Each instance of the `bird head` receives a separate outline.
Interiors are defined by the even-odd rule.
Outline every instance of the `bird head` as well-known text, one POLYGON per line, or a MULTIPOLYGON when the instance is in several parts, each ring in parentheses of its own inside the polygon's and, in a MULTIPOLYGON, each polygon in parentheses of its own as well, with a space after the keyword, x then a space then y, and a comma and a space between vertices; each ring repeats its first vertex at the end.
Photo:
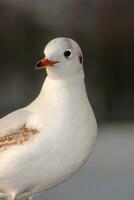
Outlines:
POLYGON ((46 46, 44 50, 44 58, 39 61, 36 65, 36 69, 42 69, 46 68, 47 73, 50 78, 54 78, 57 79, 71 76, 81 71, 83 71, 83 59, 82 52, 78 44, 73 40, 69 38, 58 38, 51 40, 46 46))

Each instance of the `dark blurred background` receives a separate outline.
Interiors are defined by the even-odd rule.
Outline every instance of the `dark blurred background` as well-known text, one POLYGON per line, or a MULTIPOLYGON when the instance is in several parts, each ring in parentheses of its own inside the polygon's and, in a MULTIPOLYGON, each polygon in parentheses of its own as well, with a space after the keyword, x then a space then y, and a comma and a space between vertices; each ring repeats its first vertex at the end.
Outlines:
POLYGON ((79 43, 83 51, 84 57, 84 68, 86 76, 86 84, 89 97, 99 125, 99 133, 100 137, 92 157, 89 161, 90 166, 88 169, 88 163, 82 174, 72 180, 76 182, 65 183, 66 187, 62 186, 46 195, 46 198, 50 199, 93 200, 119 200, 134 199, 133 189, 134 183, 134 158, 133 160, 134 150, 133 144, 134 138, 134 127, 133 123, 134 115, 134 36, 134 0, 50 0, 11 0, 1 0, 0 3, 0 117, 12 111, 28 104, 37 96, 46 75, 44 71, 34 71, 34 64, 43 56, 43 50, 48 41, 56 37, 71 37, 79 43))

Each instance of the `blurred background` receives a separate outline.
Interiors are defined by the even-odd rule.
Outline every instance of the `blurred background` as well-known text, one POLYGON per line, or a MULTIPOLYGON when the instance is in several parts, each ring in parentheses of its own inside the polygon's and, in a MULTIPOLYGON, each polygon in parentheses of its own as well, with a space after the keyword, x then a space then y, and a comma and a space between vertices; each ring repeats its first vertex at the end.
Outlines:
POLYGON ((0 0, 0 85, 0 117, 12 111, 28 104, 38 95, 46 73, 42 71, 34 71, 34 65, 43 55, 43 51, 44 47, 48 41, 56 37, 71 37, 79 43, 83 51, 84 57, 84 68, 86 76, 86 84, 88 95, 98 122, 98 140, 94 151, 91 157, 80 173, 69 181, 60 186, 49 191, 36 199, 57 200, 125 200, 134 199, 134 124, 134 77, 134 16, 134 0, 128 0, 43 0, 11 0, 0 0))

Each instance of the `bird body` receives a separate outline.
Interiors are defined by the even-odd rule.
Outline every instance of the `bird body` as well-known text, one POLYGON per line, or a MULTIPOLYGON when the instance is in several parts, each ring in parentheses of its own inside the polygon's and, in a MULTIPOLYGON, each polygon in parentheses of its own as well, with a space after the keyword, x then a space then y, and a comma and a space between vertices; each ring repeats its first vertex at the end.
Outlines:
MULTIPOLYGON (((96 121, 94 115, 87 97, 84 81, 84 74, 82 70, 75 71, 74 75, 65 76, 65 74, 59 78, 60 70, 59 68, 57 72, 50 72, 45 80, 39 95, 31 104, 6 116, 0 120, 0 193, 5 196, 12 199, 12 200, 19 196, 24 197, 32 196, 53 187, 71 177, 84 163, 93 149, 95 143, 97 128, 96 121)), ((55 64, 54 68, 59 64, 55 64)))

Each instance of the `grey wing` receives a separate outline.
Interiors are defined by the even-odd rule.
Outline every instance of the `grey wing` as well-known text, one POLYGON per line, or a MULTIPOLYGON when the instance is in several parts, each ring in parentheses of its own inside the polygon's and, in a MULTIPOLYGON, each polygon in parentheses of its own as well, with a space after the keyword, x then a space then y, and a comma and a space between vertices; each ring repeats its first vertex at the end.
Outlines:
POLYGON ((18 130, 26 124, 28 118, 31 116, 32 112, 22 109, 15 111, 7 115, 0 119, 0 137, 2 137, 10 134, 11 133, 18 131, 18 130))

